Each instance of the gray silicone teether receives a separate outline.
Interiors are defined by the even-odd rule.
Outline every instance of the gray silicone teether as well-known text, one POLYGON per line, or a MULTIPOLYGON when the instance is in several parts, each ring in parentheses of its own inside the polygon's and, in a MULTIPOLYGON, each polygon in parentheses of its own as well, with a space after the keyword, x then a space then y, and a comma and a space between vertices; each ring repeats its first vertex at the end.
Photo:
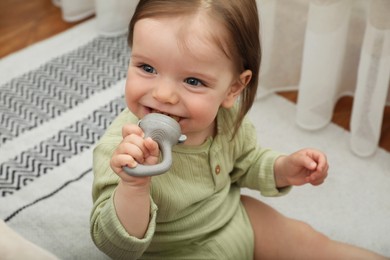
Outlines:
POLYGON ((159 148, 162 154, 163 160, 159 163, 155 165, 146 165, 138 164, 136 167, 132 168, 125 166, 123 168, 126 173, 132 176, 152 176, 161 174, 169 170, 172 164, 172 146, 178 143, 184 142, 186 140, 186 136, 181 134, 180 124, 172 118, 168 116, 162 114, 156 113, 150 113, 140 120, 138 124, 144 132, 145 138, 150 137, 159 144, 159 148))

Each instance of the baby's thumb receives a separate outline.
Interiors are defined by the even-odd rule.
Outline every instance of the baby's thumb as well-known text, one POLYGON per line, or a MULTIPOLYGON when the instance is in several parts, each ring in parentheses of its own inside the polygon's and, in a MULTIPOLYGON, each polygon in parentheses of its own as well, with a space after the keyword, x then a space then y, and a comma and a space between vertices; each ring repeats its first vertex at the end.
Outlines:
POLYGON ((317 164, 313 159, 308 156, 307 157, 306 155, 304 164, 307 169, 311 170, 315 170, 317 166, 317 164))

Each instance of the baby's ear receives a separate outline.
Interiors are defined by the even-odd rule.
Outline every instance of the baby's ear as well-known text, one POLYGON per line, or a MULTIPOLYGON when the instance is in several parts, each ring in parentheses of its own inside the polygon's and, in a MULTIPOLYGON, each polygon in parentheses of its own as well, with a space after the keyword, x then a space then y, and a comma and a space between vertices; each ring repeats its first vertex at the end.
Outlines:
POLYGON ((241 93, 250 81, 252 76, 252 71, 248 70, 246 70, 240 74, 239 79, 234 82, 230 87, 229 93, 227 95, 223 101, 221 105, 222 107, 227 108, 231 108, 235 103, 235 102, 240 95, 241 93))

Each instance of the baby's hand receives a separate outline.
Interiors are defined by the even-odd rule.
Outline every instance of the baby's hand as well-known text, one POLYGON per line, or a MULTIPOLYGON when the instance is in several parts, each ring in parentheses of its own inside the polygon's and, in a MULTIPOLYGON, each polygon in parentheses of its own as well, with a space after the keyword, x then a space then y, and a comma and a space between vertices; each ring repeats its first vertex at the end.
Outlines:
POLYGON ((138 125, 130 124, 126 125, 122 128, 122 135, 123 139, 121 143, 119 144, 112 157, 110 165, 113 170, 123 181, 128 182, 133 182, 140 178, 146 179, 143 177, 133 177, 128 175, 123 169, 124 165, 132 168, 136 167, 138 163, 148 165, 156 164, 158 162, 159 156, 160 151, 158 145, 155 141, 150 138, 144 139, 144 133, 138 125))
POLYGON ((323 183, 328 174, 328 170, 329 166, 325 154, 320 151, 313 149, 304 149, 296 152, 292 154, 287 156, 279 157, 275 163, 275 178, 277 182, 281 187, 289 185, 302 185, 308 183, 315 185, 319 185, 323 183))

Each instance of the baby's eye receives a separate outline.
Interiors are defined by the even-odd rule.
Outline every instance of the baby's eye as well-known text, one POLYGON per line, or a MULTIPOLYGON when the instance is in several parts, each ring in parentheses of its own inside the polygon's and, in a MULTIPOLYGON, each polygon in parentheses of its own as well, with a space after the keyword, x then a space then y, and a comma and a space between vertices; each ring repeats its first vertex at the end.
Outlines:
POLYGON ((151 66, 147 64, 144 64, 140 66, 145 72, 149 73, 156 74, 156 70, 151 66))
POLYGON ((184 80, 185 82, 186 83, 193 86, 198 86, 203 85, 203 82, 198 79, 194 78, 188 78, 184 80))

